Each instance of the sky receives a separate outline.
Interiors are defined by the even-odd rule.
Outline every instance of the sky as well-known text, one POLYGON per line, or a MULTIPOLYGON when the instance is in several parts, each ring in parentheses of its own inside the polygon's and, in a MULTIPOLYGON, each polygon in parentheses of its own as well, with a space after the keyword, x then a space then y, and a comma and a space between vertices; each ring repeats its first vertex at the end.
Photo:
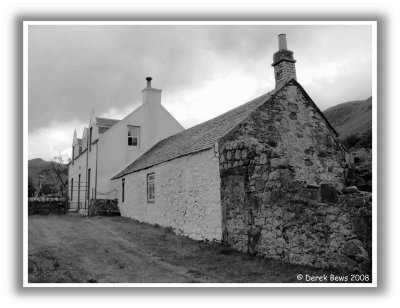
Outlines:
POLYGON ((370 26, 275 26, 268 25, 252 26, 166 26, 127 26, 80 26, 30 25, 28 33, 28 157, 49 160, 58 154, 71 155, 71 151, 74 128, 79 138, 88 124, 92 108, 97 116, 121 119, 140 105, 147 75, 153 77, 152 86, 162 90, 162 104, 186 129, 219 115, 269 91, 275 87, 272 59, 273 55, 278 49, 278 34, 286 33, 288 49, 293 51, 296 62, 297 79, 321 110, 344 102, 369 98, 372 92, 372 34, 370 26))

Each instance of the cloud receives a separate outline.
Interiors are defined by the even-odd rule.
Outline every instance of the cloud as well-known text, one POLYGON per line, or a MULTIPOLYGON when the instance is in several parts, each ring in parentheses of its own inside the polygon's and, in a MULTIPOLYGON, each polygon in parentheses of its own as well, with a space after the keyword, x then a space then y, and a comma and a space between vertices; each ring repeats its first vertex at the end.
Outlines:
POLYGON ((194 91, 185 91, 178 96, 175 94, 165 100, 165 105, 168 109, 183 126, 187 128, 215 117, 248 101, 264 93, 261 79, 256 83, 251 76, 237 73, 232 73, 224 76, 220 76, 210 80, 204 84, 202 88, 194 91), (173 101, 177 101, 174 105, 173 101))
POLYGON ((85 123, 75 122, 71 122, 60 125, 54 123, 50 126, 35 130, 28 135, 28 159, 38 158, 42 158, 46 160, 50 160, 59 155, 71 157, 73 134, 75 128, 78 127, 77 132, 78 136, 82 135, 85 123))
POLYGON ((186 128, 206 120, 273 89, 274 85, 272 62, 272 55, 277 49, 277 33, 287 33, 288 48, 294 51, 298 80, 322 110, 336 104, 355 99, 363 99, 371 95, 372 71, 371 30, 369 26, 29 26, 28 71, 29 133, 37 142, 46 143, 47 152, 30 140, 31 148, 37 153, 44 153, 48 156, 62 148, 66 149, 71 145, 73 128, 70 123, 87 123, 92 109, 96 109, 96 115, 120 119, 132 111, 141 101, 141 91, 145 86, 145 76, 153 76, 153 87, 163 89, 163 104, 186 128), (64 135, 53 136, 55 131, 61 132, 64 128, 70 131, 64 135), (52 142, 43 140, 39 138, 52 138, 52 142), (65 140, 62 145, 55 140, 65 140))

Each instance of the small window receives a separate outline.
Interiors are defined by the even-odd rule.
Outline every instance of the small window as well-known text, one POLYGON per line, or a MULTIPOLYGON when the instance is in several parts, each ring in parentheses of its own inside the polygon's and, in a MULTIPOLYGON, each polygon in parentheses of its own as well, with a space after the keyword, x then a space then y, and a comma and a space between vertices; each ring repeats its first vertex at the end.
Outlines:
POLYGON ((154 202, 155 200, 155 174, 153 173, 147 175, 147 201, 150 202, 154 202))
POLYGON ((122 181, 122 202, 124 202, 125 188, 125 178, 123 178, 122 181))
POLYGON ((128 126, 128 146, 135 147, 139 147, 139 142, 140 128, 137 126, 128 126))

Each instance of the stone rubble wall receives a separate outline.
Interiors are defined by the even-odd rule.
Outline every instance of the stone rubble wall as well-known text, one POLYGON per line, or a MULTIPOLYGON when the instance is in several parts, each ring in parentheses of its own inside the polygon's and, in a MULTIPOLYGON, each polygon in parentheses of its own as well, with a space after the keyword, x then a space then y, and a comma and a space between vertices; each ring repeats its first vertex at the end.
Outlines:
POLYGON ((245 201, 239 209, 230 207, 227 213, 227 232, 225 238, 226 242, 234 248, 244 252, 248 252, 262 256, 280 259, 292 263, 322 267, 344 268, 354 272, 371 273, 372 239, 372 211, 371 193, 366 192, 357 192, 346 195, 338 195, 336 189, 332 186, 323 184, 318 188, 303 188, 299 190, 295 188, 284 192, 279 190, 273 191, 269 205, 255 200, 245 201))
POLYGON ((233 131, 219 142, 219 155, 221 182, 221 199, 223 215, 223 240, 238 250, 281 259, 295 263, 319 266, 342 266, 353 269, 361 269, 369 259, 370 240, 363 240, 356 231, 358 225, 353 221, 370 219, 370 210, 369 195, 360 194, 356 196, 337 195, 344 187, 344 175, 348 165, 348 155, 333 131, 314 105, 299 86, 289 83, 233 131), (350 255, 356 251, 356 256, 350 255))
POLYGON ((348 166, 348 154, 329 125, 323 118, 316 108, 299 87, 290 84, 280 90, 272 99, 262 106, 251 116, 219 142, 220 170, 228 170, 232 168, 243 167, 248 171, 250 189, 258 193, 282 187, 285 182, 294 180, 303 181, 310 185, 318 185, 322 183, 331 183, 339 189, 343 188, 345 170, 348 166))
POLYGON ((68 200, 63 200, 59 198, 29 198, 28 203, 28 215, 41 214, 39 215, 58 214, 64 214, 67 212, 68 206, 68 200))
POLYGON ((118 205, 118 200, 116 199, 113 200, 109 199, 91 199, 89 203, 88 210, 88 216, 118 216, 120 215, 120 211, 118 205))

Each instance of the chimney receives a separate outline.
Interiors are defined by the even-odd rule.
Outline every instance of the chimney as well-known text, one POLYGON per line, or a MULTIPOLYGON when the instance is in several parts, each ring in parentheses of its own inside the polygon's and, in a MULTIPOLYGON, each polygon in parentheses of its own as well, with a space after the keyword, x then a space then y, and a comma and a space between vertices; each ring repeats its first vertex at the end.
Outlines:
POLYGON ((142 91, 143 93, 143 104, 161 104, 161 94, 162 90, 153 88, 151 86, 152 77, 146 77, 147 85, 142 91))
POLYGON ((296 79, 296 75, 295 64, 296 60, 294 60, 293 56, 293 52, 287 49, 286 34, 278 34, 279 45, 279 49, 273 56, 273 62, 272 66, 274 67, 275 78, 276 86, 277 87, 289 79, 296 79))

